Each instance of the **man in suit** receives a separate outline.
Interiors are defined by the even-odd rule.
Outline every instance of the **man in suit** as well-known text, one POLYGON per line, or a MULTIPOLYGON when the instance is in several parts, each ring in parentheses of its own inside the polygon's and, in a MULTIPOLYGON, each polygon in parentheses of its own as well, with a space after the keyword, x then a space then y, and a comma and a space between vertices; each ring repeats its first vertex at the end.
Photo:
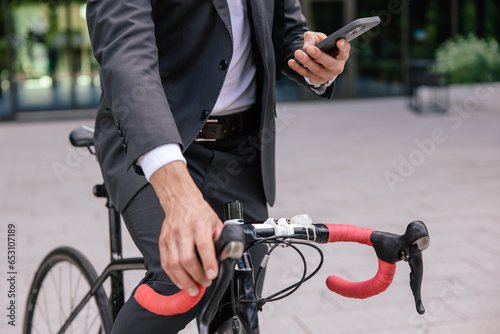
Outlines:
MULTIPOLYGON (((244 203, 246 218, 260 220, 267 218, 267 203, 273 205, 275 194, 274 162, 275 108, 274 90, 276 75, 285 74, 323 97, 330 98, 333 90, 333 81, 342 71, 349 52, 348 42, 338 41, 339 54, 328 55, 313 46, 326 35, 308 31, 298 0, 119 0, 88 0, 87 20, 95 57, 101 66, 103 92, 96 120, 95 144, 97 156, 112 203, 121 212, 132 238, 144 256, 147 272, 142 282, 161 294, 169 295, 183 289, 193 296, 198 294, 198 284, 209 286, 218 272, 213 243, 222 230, 222 203, 236 198, 244 203)), ((118 316, 113 333, 176 333, 201 311, 198 306, 181 315, 167 317, 153 314, 142 307, 131 297, 118 316)))

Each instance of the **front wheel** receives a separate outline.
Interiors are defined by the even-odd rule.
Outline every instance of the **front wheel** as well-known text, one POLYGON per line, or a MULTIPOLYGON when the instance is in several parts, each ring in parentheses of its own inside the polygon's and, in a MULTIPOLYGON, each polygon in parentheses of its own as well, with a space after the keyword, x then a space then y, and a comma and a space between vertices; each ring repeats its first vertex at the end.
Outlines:
MULTIPOLYGON (((71 313, 89 291, 91 286, 97 280, 97 275, 91 264, 81 253, 74 249, 66 247, 60 247, 48 254, 39 267, 35 275, 28 297, 24 320, 24 334, 50 334, 59 333, 61 328, 71 313)), ((111 332, 112 318, 106 294, 101 285, 63 333, 81 333, 89 334, 93 333, 106 334, 111 332)))

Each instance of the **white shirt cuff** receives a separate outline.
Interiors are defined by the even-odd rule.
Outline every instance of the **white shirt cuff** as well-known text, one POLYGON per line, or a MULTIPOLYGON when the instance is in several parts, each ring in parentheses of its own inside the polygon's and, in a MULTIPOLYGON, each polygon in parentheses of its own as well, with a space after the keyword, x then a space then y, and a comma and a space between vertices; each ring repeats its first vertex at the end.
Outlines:
POLYGON ((317 94, 320 95, 324 94, 329 86, 333 83, 337 76, 335 78, 320 85, 312 85, 310 81, 307 77, 304 77, 304 78, 306 82, 310 87, 311 90, 317 94))
POLYGON ((186 161, 183 155, 179 144, 175 143, 170 144, 165 144, 157 147, 148 152, 140 157, 137 161, 137 165, 141 167, 147 180, 149 181, 152 174, 165 165, 171 162, 180 160, 186 163, 186 161))
POLYGON ((336 75, 335 78, 324 83, 320 85, 313 85, 307 77, 304 77, 305 80, 307 84, 315 88, 318 88, 322 86, 325 86, 325 88, 329 87, 335 80, 337 77, 336 75))

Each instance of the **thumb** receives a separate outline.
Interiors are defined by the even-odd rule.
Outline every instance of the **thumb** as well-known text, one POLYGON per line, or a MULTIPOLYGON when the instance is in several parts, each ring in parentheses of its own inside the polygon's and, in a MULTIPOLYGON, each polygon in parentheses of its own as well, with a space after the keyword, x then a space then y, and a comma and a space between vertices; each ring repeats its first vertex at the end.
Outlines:
POLYGON ((305 33, 304 34, 304 40, 303 49, 306 50, 309 46, 317 44, 316 43, 316 37, 314 33, 309 31, 305 33))
POLYGON ((321 33, 309 31, 305 33, 304 34, 304 43, 303 47, 304 51, 308 47, 316 44, 327 37, 324 33, 321 33))

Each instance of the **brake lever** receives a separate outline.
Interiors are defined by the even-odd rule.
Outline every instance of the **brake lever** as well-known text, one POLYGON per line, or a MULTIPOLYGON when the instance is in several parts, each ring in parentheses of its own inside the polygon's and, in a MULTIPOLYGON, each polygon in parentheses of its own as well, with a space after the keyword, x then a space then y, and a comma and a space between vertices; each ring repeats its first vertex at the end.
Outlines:
POLYGON ((421 287, 423 275, 422 251, 418 249, 419 248, 414 245, 410 247, 408 263, 411 269, 410 276, 410 286, 414 296, 415 304, 417 312, 421 315, 425 313, 425 309, 422 302, 421 295, 421 287))
POLYGON ((420 221, 414 221, 408 225, 405 234, 400 236, 391 233, 376 231, 373 232, 370 238, 379 259, 389 263, 395 263, 401 260, 408 262, 411 270, 410 275, 410 286, 413 294, 417 312, 422 315, 426 312, 422 302, 421 293, 421 288, 423 277, 423 268, 422 251, 428 248, 430 241, 428 231, 424 223, 420 221))
POLYGON ((198 328, 200 334, 208 334, 210 323, 215 315, 220 302, 230 283, 233 278, 234 268, 237 261, 243 254, 245 246, 243 229, 237 225, 225 225, 220 237, 215 243, 216 252, 219 260, 219 272, 218 277, 213 281, 213 286, 208 289, 207 301, 204 305, 198 318, 198 328))
POLYGON ((410 285, 414 298, 417 312, 422 315, 426 312, 422 302, 421 295, 421 288, 423 276, 423 268, 422 251, 428 248, 430 242, 427 229, 423 222, 413 222, 408 225, 407 230, 403 238, 405 239, 407 243, 402 251, 401 257, 409 264, 411 270, 410 275, 410 285))

